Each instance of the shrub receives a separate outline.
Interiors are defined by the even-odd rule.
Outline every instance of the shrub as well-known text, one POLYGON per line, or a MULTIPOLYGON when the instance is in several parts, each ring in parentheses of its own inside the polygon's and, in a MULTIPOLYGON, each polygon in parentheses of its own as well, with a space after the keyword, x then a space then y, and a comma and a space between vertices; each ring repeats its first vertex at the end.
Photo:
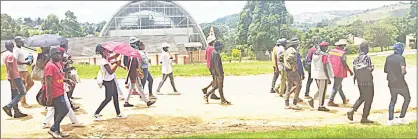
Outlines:
POLYGON ((234 60, 239 60, 239 59, 241 56, 241 50, 237 49, 232 49, 231 55, 234 60))

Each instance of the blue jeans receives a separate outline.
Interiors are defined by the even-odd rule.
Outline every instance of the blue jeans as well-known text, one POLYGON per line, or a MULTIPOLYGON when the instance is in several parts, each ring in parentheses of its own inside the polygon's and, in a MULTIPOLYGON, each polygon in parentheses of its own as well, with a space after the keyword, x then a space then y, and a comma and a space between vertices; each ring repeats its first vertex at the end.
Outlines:
POLYGON ((391 100, 389 106, 389 120, 393 120, 394 118, 394 109, 397 99, 398 94, 405 98, 404 99, 404 100, 399 118, 404 118, 406 114, 411 98, 409 90, 409 88, 407 87, 399 89, 395 88, 390 88, 391 98, 391 100))
POLYGON ((69 111, 68 107, 67 106, 65 100, 64 95, 62 95, 55 98, 53 98, 53 106, 55 111, 54 112, 54 123, 50 130, 55 132, 56 131, 60 131, 60 124, 63 119, 67 114, 69 111))
MULTIPOLYGON (((13 100, 19 93, 18 94, 18 89, 14 88, 11 88, 11 100, 13 100)), ((18 105, 17 103, 16 105, 12 107, 15 113, 19 112, 18 105)), ((12 84, 10 80, 9 79, 10 85, 11 87, 12 85, 12 84)))
POLYGON ((142 69, 143 71, 144 77, 145 78, 141 79, 141 83, 143 88, 145 87, 146 81, 148 81, 148 87, 150 95, 152 94, 153 78, 151 74, 149 72, 148 68, 144 68, 142 69))
POLYGON ((342 89, 342 84, 343 78, 334 77, 334 82, 333 87, 329 101, 332 102, 333 102, 337 92, 339 92, 340 96, 344 102, 346 99, 346 98, 342 89))
POLYGON ((22 97, 26 95, 26 90, 24 86, 21 78, 17 78, 15 79, 16 85, 17 88, 16 88, 12 86, 11 85, 12 91, 12 101, 8 104, 7 105, 8 108, 11 108, 17 106, 18 103, 22 97), (18 94, 14 96, 16 97, 13 97, 13 94, 18 94))

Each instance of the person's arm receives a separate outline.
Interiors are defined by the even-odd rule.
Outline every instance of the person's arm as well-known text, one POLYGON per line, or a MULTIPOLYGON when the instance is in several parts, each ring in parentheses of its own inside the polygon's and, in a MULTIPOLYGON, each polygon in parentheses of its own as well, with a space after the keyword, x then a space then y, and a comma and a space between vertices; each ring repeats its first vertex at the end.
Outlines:
POLYGON ((16 87, 16 83, 14 79, 15 79, 13 72, 12 65, 13 67, 13 60, 12 62, 8 61, 7 64, 8 64, 7 69, 7 73, 11 79, 12 80, 10 80, 14 87, 15 85, 16 87))
POLYGON ((114 59, 120 56, 121 55, 117 53, 113 55, 108 58, 110 60, 114 59))
POLYGON ((388 68, 387 61, 388 63, 388 58, 386 58, 384 66, 384 73, 388 73, 388 68))
POLYGON ((106 70, 109 74, 113 74, 116 70, 118 66, 120 63, 118 63, 111 68, 109 64, 105 64, 104 66, 106 70))
POLYGON ((329 72, 330 72, 332 71, 328 71, 328 64, 327 66, 328 62, 328 57, 326 56, 322 56, 322 62, 324 65, 323 66, 325 74, 326 75, 328 84, 331 84, 331 81, 329 76, 329 72))
POLYGON ((21 51, 22 50, 15 49, 13 52, 13 56, 16 58, 18 66, 19 65, 29 65, 29 62, 27 61, 22 62, 18 61, 21 51))
POLYGON ((298 71, 300 75, 300 76, 304 78, 304 69, 302 63, 300 54, 298 52, 297 57, 298 71))
POLYGON ((400 64, 402 71, 403 74, 405 75, 407 73, 406 68, 406 62, 404 57, 403 56, 400 64))
POLYGON ((45 81, 46 85, 47 101, 47 105, 50 106, 51 106, 52 102, 52 76, 47 76, 46 79, 46 83, 45 81))
POLYGON ((274 47, 272 52, 273 54, 273 62, 275 63, 273 63, 275 66, 275 71, 279 70, 278 69, 277 58, 277 51, 280 51, 275 47, 274 47))
POLYGON ((346 61, 347 57, 346 54, 343 54, 342 59, 341 57, 342 61, 342 64, 343 62, 344 68, 345 68, 349 71, 351 76, 353 76, 353 72, 349 66, 348 67, 347 60, 346 61))
MULTIPOLYGON (((297 71, 297 65, 298 67, 297 63, 297 59, 296 57, 296 62, 295 59, 290 59, 292 60, 289 59, 291 63, 290 62, 292 69, 293 72, 297 71)), ((296 56, 297 57, 297 53, 295 50, 293 53, 292 51, 292 56, 296 56)))

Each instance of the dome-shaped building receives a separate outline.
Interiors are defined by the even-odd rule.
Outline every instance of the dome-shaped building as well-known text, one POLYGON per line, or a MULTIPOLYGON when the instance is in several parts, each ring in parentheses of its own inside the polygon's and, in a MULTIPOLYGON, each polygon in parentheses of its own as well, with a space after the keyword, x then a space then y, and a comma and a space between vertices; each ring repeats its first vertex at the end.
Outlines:
POLYGON ((132 1, 122 6, 107 22, 100 33, 100 37, 120 37, 137 36, 145 39, 145 44, 147 41, 156 42, 167 41, 172 40, 171 44, 182 45, 189 47, 206 47, 205 37, 200 27, 193 17, 180 5, 176 2, 172 1, 132 1), (159 39, 165 39, 163 40, 146 40, 150 38, 159 39))

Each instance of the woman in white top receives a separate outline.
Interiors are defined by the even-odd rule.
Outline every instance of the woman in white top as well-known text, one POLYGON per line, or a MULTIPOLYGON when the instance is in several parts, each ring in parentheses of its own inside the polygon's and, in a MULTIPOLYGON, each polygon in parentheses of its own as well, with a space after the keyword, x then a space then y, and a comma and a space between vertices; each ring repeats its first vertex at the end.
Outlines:
POLYGON ((99 114, 101 111, 111 100, 113 98, 114 105, 116 110, 117 118, 126 118, 126 116, 122 114, 121 113, 119 107, 118 96, 116 82, 115 84, 116 77, 115 73, 116 69, 120 66, 121 62, 117 61, 115 65, 111 67, 111 64, 108 59, 110 56, 111 51, 105 49, 99 44, 96 48, 96 53, 100 54, 102 57, 100 67, 100 69, 104 75, 103 76, 103 85, 105 88, 105 99, 101 104, 95 113, 94 117, 95 116, 96 120, 102 120, 101 115, 99 114))

